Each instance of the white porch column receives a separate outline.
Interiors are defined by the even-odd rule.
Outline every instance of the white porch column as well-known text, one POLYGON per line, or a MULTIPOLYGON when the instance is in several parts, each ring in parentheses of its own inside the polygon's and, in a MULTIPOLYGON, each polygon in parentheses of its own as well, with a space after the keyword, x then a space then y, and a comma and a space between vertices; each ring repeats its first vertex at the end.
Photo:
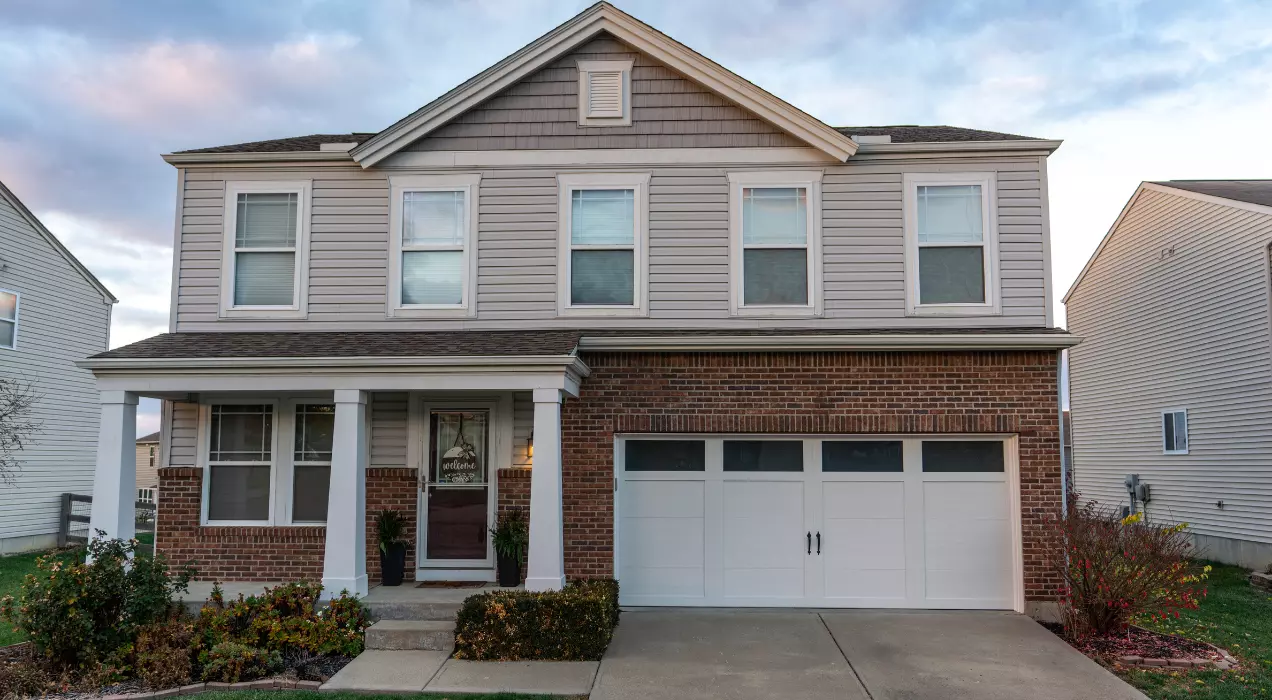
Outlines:
POLYGON ((366 392, 358 390, 336 390, 334 394, 335 410, 323 579, 324 597, 338 596, 343 589, 362 597, 367 594, 366 553, 366 392))
POLYGON ((90 539, 97 538, 97 530, 103 531, 106 538, 132 539, 135 533, 136 467, 136 416, 138 397, 135 393, 115 390, 100 392, 101 414, 89 534, 90 539))
POLYGON ((526 589, 531 591, 558 590, 564 587, 561 424, 561 391, 553 389, 535 389, 533 393, 534 407, 534 431, 535 449, 531 473, 528 561, 526 589))

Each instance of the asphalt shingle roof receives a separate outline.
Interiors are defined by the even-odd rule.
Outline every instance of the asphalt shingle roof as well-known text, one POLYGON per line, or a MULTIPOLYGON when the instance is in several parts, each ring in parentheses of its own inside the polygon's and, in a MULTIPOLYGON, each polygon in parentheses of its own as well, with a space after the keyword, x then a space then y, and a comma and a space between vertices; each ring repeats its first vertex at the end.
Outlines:
POLYGON ((1259 205, 1272 206, 1272 180, 1173 180, 1153 183, 1188 191, 1259 205))
MULTIPOLYGON (((953 142, 978 141, 1035 140, 1035 137, 949 126, 894 125, 890 126, 837 127, 836 130, 846 135, 890 135, 893 143, 953 142)), ((356 132, 348 134, 317 134, 188 150, 176 152, 181 154, 307 152, 319 151, 322 143, 361 143, 373 137, 376 133, 356 132)))
POLYGON ((272 358, 277 357, 303 358, 374 357, 568 356, 576 351, 581 337, 676 337, 843 335, 1021 334, 1068 333, 1063 329, 1028 328, 888 329, 774 328, 770 329, 638 329, 616 330, 427 331, 331 332, 230 332, 162 334, 96 355, 92 359, 272 358))
POLYGON ((135 442, 139 444, 148 443, 155 443, 160 441, 160 432, 153 432, 153 433, 137 438, 135 442))

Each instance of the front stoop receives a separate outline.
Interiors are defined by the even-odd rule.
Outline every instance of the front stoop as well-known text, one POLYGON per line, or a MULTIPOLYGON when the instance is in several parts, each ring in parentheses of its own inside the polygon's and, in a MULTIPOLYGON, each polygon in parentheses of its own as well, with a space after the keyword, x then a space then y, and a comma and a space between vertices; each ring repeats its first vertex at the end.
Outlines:
POLYGON ((365 644, 367 650, 420 650, 449 651, 454 647, 455 633, 455 625, 453 619, 444 621, 432 620, 380 620, 365 631, 365 644))
POLYGON ((434 621, 454 621, 461 606, 461 602, 432 602, 408 600, 364 600, 364 606, 373 618, 379 620, 434 621))

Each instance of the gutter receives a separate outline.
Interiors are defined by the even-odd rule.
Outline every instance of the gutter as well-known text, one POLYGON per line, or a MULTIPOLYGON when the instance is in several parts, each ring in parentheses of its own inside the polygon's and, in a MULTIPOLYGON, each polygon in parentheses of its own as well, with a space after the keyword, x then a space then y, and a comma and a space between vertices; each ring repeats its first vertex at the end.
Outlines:
POLYGON ((343 163, 354 163, 352 158, 347 151, 283 151, 277 152, 171 153, 162 155, 163 160, 172 165, 231 163, 279 162, 306 162, 323 161, 343 163))
POLYGON ((908 334, 723 336, 706 337, 698 336, 583 336, 578 343, 580 351, 616 352, 629 351, 666 351, 699 352, 855 350, 1015 350, 1028 349, 1059 350, 1077 345, 1083 339, 1070 334, 942 334, 922 335, 908 334))
POLYGON ((228 369, 306 369, 413 368, 429 367, 440 368, 483 368, 488 369, 533 367, 552 368, 573 368, 583 376, 590 374, 590 368, 575 355, 531 355, 527 356, 429 356, 407 357, 239 357, 213 358, 90 358, 74 362, 77 367, 98 371, 164 371, 228 369))

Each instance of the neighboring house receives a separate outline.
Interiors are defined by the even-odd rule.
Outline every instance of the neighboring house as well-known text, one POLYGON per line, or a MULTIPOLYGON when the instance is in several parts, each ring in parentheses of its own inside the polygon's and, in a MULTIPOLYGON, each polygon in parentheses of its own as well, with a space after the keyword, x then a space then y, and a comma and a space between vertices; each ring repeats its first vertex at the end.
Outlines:
MULTIPOLYGON (((1061 504, 1059 351, 1078 340, 1051 323, 1046 164, 1059 142, 942 126, 832 128, 603 2, 381 132, 309 136, 173 153, 179 192, 171 332, 87 359, 103 391, 104 432, 130 444, 137 396, 163 398, 158 546, 176 560, 197 558, 204 578, 274 580, 304 576, 363 593, 378 576, 371 516, 389 506, 407 514, 417 546, 407 561, 418 580, 494 579, 487 529, 500 510, 529 505, 528 588, 557 589, 566 577, 618 576, 627 605, 830 606, 1032 609, 1054 598, 1054 581, 1040 559, 1038 530, 1061 504)), ((104 450, 94 526, 126 535, 131 521, 100 507, 133 481, 131 451, 119 458, 104 450)))
POLYGON ((22 464, 11 484, 0 481, 0 554, 50 547, 56 544, 62 492, 92 493, 98 431, 99 395, 92 373, 74 364, 85 356, 107 349, 111 308, 116 299, 4 185, 0 182, 0 375, 33 387, 39 398, 30 416, 41 424, 41 430, 17 456, 22 464))
POLYGON ((1069 352, 1076 488, 1086 498, 1112 505, 1131 506, 1124 480, 1134 473, 1149 487, 1149 502, 1141 507, 1152 517, 1167 522, 1187 522, 1207 557, 1260 569, 1272 562, 1272 378, 1272 315, 1268 252, 1272 239, 1272 180, 1200 181, 1143 182, 1128 202, 1064 300, 1071 329, 1085 341, 1069 352))
POLYGON ((136 477, 137 499, 149 502, 154 502, 158 483, 158 456, 160 440, 160 432, 155 432, 136 439, 136 477))

